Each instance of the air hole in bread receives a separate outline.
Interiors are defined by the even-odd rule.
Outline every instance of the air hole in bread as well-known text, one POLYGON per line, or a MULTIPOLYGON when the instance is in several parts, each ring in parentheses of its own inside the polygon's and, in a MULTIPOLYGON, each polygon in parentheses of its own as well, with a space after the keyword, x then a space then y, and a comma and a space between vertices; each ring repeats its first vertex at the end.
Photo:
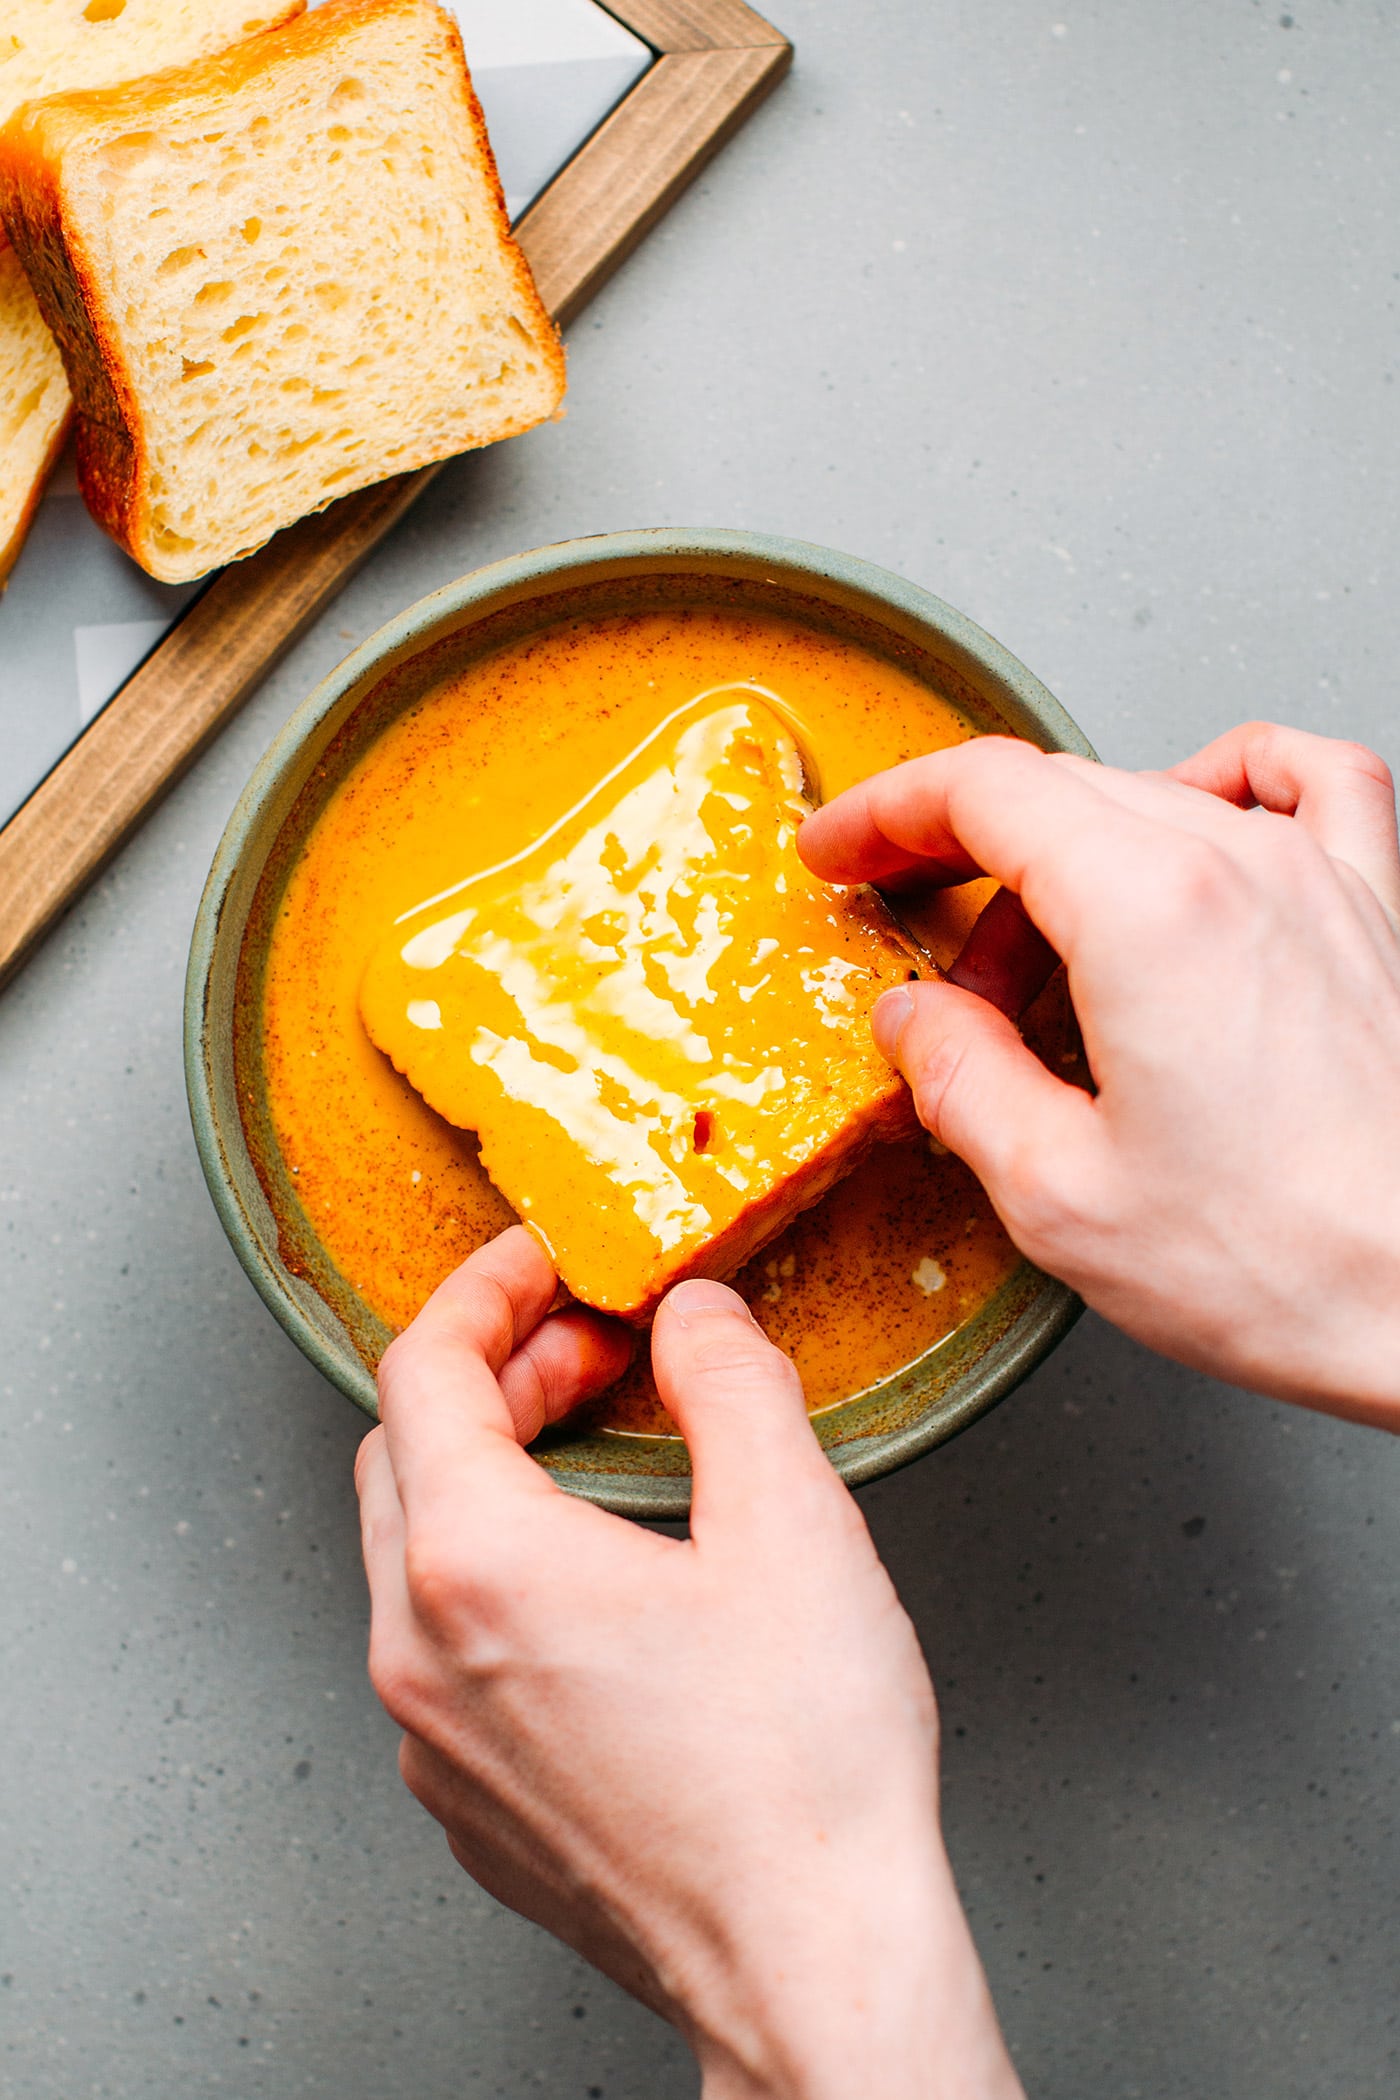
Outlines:
POLYGON ((243 239, 250 244, 256 242, 261 235, 262 227, 260 219, 254 216, 247 219, 241 229, 243 239))
POLYGON ((158 267, 156 274, 160 277, 167 277, 173 275, 194 261, 205 259, 205 251, 203 247, 195 245, 186 245, 169 252, 158 267))
POLYGON ((215 367, 212 361, 193 361, 187 358, 182 358, 182 379, 187 381, 200 376, 206 375, 214 371, 215 367))
POLYGON ((89 0, 83 11, 86 20, 93 22, 102 22, 117 19, 124 11, 127 0, 89 0))
POLYGON ((14 405, 11 421, 2 433, 6 443, 18 438, 21 427, 38 408, 46 391, 45 385, 41 383, 24 394, 14 405))
POLYGON ((214 280, 205 283, 194 296, 193 304, 197 307, 223 303, 231 296, 235 288, 232 280, 214 280))
POLYGON ((238 341, 263 325, 267 318, 265 314, 260 313, 253 315, 242 315, 222 332, 222 340, 229 342, 238 341))
POLYGON ((155 134, 150 131, 127 133, 109 142, 103 151, 103 158, 109 167, 119 171, 137 164, 148 156, 155 142, 155 134))

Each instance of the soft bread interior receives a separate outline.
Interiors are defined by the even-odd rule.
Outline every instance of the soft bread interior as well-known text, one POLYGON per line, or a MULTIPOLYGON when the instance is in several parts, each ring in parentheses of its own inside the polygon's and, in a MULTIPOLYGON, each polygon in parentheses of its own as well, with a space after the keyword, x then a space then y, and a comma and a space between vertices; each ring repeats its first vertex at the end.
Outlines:
POLYGON ((207 55, 303 12, 306 0, 4 0, 0 10, 0 125, 26 100, 56 93, 105 86, 207 55))
POLYGON ((506 225, 493 164, 471 100, 456 31, 438 8, 405 0, 374 9, 341 1, 288 30, 163 84, 160 96, 127 89, 95 131, 72 141, 62 166, 65 217, 87 251, 110 311, 104 358, 131 403, 139 476, 131 543, 155 575, 182 580, 250 551, 287 523, 360 486, 521 430, 553 412, 563 389, 561 352, 506 225))
MULTIPOLYGON (((26 101, 60 92, 102 87, 211 53, 302 13, 307 0, 4 0, 0 10, 0 126, 26 101)), ((58 354, 0 224, 0 585, 13 565, 68 426, 72 403, 58 354)))
POLYGON ((72 403, 57 347, 41 317, 32 292, 12 248, 0 246, 0 584, 5 579, 19 551, 28 522, 66 433, 72 403))

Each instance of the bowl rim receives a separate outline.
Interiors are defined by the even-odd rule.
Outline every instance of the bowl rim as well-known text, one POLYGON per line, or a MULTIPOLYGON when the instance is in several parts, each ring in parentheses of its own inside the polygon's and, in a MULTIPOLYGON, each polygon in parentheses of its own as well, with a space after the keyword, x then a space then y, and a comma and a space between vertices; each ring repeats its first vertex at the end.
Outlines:
MULTIPOLYGON (((322 678, 272 738, 233 807, 216 851, 197 911, 191 939, 184 998, 184 1060, 190 1117, 201 1167, 221 1224, 252 1286, 289 1337, 327 1380, 372 1418, 377 1418, 375 1380, 361 1360, 337 1348, 299 1300, 241 1196, 216 1105, 216 1052, 209 994, 234 888, 243 876, 246 847, 325 717, 360 687, 362 698, 399 663, 503 606, 555 593, 611 572, 734 564, 773 570, 771 580, 798 590, 815 582, 868 602, 876 616, 893 612, 973 666, 996 695, 1034 724, 1046 747, 1096 757, 1083 733, 1047 688, 1005 646, 933 593, 878 565, 805 541, 729 528, 653 527, 573 539, 518 553, 453 580, 395 614, 322 678)), ((969 1371, 954 1403, 886 1433, 855 1437, 828 1449, 846 1484, 856 1486, 899 1469, 964 1429, 1012 1391, 1064 1337, 1084 1308, 1068 1287, 1045 1275, 1034 1299, 969 1371)), ((689 1510, 690 1476, 551 1470, 561 1485, 621 1515, 653 1520, 685 1518, 689 1510)))

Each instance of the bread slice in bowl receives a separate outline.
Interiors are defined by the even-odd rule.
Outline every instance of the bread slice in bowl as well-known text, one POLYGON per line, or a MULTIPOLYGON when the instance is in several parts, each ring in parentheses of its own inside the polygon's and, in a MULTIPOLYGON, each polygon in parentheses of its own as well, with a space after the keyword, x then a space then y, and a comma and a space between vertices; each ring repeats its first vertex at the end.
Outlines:
POLYGON ((432 0, 333 0, 295 22, 200 62, 102 93, 65 95, 26 105, 0 135, 0 203, 75 390, 79 482, 96 519, 156 578, 185 581, 252 551, 279 529, 357 488, 524 430, 556 412, 564 389, 563 351, 509 227, 496 170, 454 21, 432 0))
POLYGON ((868 1016, 881 992, 933 969, 871 893, 820 884, 799 862, 794 839, 808 805, 800 750, 787 723, 755 689, 731 686, 665 721, 624 764, 526 851, 405 915, 371 957, 361 988, 361 1014, 370 1036, 439 1115, 479 1135, 483 1167, 543 1244, 576 1299, 644 1326, 669 1287, 688 1276, 728 1277, 880 1143, 918 1130, 910 1092, 873 1045, 868 1016))
MULTIPOLYGON (((306 0, 99 0, 5 0, 0 13, 0 126, 26 101, 60 91, 102 87, 212 52, 303 12, 306 0)), ((0 586, 12 567, 69 427, 72 403, 60 356, 0 224, 0 586)))

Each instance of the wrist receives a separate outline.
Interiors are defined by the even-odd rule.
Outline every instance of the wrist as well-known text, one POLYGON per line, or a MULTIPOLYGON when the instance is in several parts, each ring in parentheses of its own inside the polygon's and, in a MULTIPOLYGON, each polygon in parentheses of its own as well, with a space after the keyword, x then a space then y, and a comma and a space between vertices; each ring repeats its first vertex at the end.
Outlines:
POLYGON ((1343 1242, 1344 1258, 1329 1265, 1331 1272, 1317 1275, 1258 1339, 1254 1359, 1240 1380, 1274 1396, 1353 1421, 1400 1432, 1400 1222, 1394 1234, 1352 1235, 1349 1245, 1343 1242))
POLYGON ((848 2100, 855 2091, 878 2093, 881 2100, 1023 2100, 941 1842, 924 1875, 901 1891, 885 1878, 869 1877, 867 1901, 831 1899, 816 1905, 817 1929, 784 1934, 732 1979, 727 2016, 691 2031, 701 2069, 703 2100, 848 2100))

